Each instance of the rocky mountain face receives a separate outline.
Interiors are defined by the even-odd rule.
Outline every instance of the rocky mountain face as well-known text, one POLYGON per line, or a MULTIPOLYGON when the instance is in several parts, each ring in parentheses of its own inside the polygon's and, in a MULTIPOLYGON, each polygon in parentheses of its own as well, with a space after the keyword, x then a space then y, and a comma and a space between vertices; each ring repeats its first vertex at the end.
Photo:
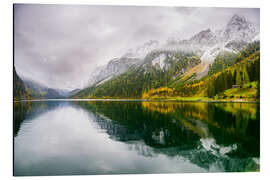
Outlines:
POLYGON ((200 62, 200 60, 195 54, 191 53, 182 52, 178 50, 179 51, 171 50, 154 50, 156 51, 152 51, 145 57, 143 63, 137 67, 144 70, 147 72, 151 71, 152 69, 166 72, 171 71, 174 69, 175 76, 185 73, 187 69, 188 69, 194 66, 200 62))
POLYGON ((118 58, 115 58, 109 61, 107 65, 98 67, 94 70, 90 76, 90 78, 88 84, 90 86, 95 84, 96 85, 103 84, 101 83, 105 82, 110 79, 127 71, 127 69, 133 65, 138 65, 148 53, 158 48, 160 45, 158 41, 151 40, 151 41, 144 43, 144 44, 133 49, 129 49, 125 54, 118 58))
POLYGON ((89 81, 89 85, 97 84, 102 83, 112 78, 113 77, 125 72, 128 68, 139 61, 139 59, 135 58, 131 58, 124 56, 123 56, 119 58, 115 58, 109 61, 109 63, 105 66, 98 67, 91 75, 89 81))
POLYGON ((252 42, 259 35, 259 31, 254 24, 244 17, 237 15, 233 15, 232 17, 226 25, 224 29, 216 30, 214 33, 212 30, 208 29, 200 32, 189 39, 187 45, 199 49, 201 52, 201 57, 202 61, 207 61, 212 62, 218 54, 224 51, 235 53, 239 52, 239 51, 245 47, 247 43, 252 42))
POLYGON ((224 30, 222 35, 224 39, 224 41, 230 42, 231 40, 238 41, 251 41, 256 34, 258 33, 254 25, 254 24, 244 17, 238 15, 234 15, 227 24, 226 28, 224 30))
MULTIPOLYGON (((259 29, 245 17, 237 15, 233 15, 223 29, 213 31, 210 29, 203 30, 188 39, 181 40, 169 39, 165 44, 161 44, 157 41, 150 41, 134 49, 131 49, 125 54, 119 58, 112 59, 106 66, 99 67, 91 74, 88 86, 95 85, 99 85, 107 81, 112 78, 125 72, 133 65, 140 67, 143 64, 147 64, 157 68, 160 68, 164 70, 169 70, 169 63, 168 59, 177 59, 177 57, 170 57, 170 51, 179 52, 188 52, 193 53, 201 59, 202 63, 208 64, 212 63, 217 55, 224 52, 235 53, 239 52, 242 49, 250 42, 255 40, 259 40, 259 29), (150 60, 149 59, 149 53, 164 51, 150 60)), ((204 70, 208 70, 208 68, 204 68, 204 70)), ((145 65, 141 67, 147 67, 145 65)))
POLYGON ((209 29, 205 30, 204 30, 195 35, 188 40, 191 45, 196 46, 200 46, 205 47, 203 46, 210 47, 216 44, 218 41, 217 35, 209 29))

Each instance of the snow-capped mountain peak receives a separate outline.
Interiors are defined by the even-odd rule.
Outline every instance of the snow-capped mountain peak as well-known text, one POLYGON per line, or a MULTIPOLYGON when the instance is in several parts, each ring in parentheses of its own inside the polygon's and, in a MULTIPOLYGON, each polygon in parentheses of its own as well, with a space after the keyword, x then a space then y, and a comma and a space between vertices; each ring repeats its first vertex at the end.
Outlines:
POLYGON ((216 56, 220 53, 224 51, 235 53, 239 51, 248 43, 254 40, 259 39, 258 36, 259 32, 254 24, 246 18, 240 15, 234 14, 230 19, 224 28, 213 32, 209 29, 202 31, 191 38, 190 39, 192 45, 202 50, 203 52, 201 56, 201 60, 209 63, 213 62, 216 56))
MULTIPOLYGON (((164 44, 160 44, 158 41, 152 40, 145 43, 135 48, 131 49, 125 54, 119 58, 112 59, 105 67, 100 68, 93 72, 91 76, 89 85, 98 84, 102 83, 108 80, 112 77, 120 74, 125 72, 129 67, 135 64, 139 65, 144 62, 148 54, 154 51, 160 50, 167 51, 172 51, 191 52, 199 56, 202 61, 202 63, 207 64, 212 63, 218 54, 224 52, 236 53, 240 51, 246 44, 255 40, 259 40, 259 30, 251 21, 244 17, 240 15, 234 14, 230 19, 225 25, 223 29, 213 31, 209 28, 201 31, 190 38, 186 39, 179 40, 180 37, 175 37, 167 40, 164 44)), ((152 66, 158 66, 162 69, 166 70, 165 61, 166 57, 162 56, 155 58, 152 62, 152 66)))
POLYGON ((253 39, 257 30, 253 23, 251 22, 246 18, 242 16, 238 15, 235 14, 229 21, 226 26, 226 27, 223 32, 224 39, 225 41, 236 40, 243 41, 241 40, 248 41, 249 41, 253 39))
POLYGON ((211 46, 216 43, 216 35, 209 29, 205 29, 207 30, 204 30, 195 35, 188 40, 191 41, 192 44, 207 46, 211 46))
POLYGON ((247 28, 245 27, 249 25, 252 24, 248 19, 243 16, 235 14, 231 17, 231 18, 227 24, 227 28, 230 27, 234 26, 242 28, 247 28))

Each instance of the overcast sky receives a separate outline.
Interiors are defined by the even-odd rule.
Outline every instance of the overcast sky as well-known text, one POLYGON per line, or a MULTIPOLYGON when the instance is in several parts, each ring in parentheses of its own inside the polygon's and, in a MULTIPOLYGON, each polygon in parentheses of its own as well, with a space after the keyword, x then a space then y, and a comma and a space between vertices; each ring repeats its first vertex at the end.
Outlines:
POLYGON ((101 6, 71 5, 30 5, 16 4, 14 10, 14 30, 15 50, 14 48, 15 66, 18 74, 24 78, 31 79, 52 88, 56 88, 69 90, 83 87, 87 82, 91 73, 95 67, 106 64, 110 59, 121 56, 126 50, 144 43, 150 40, 156 40, 163 41, 169 38, 185 39, 204 29, 211 28, 212 30, 219 29, 225 26, 227 21, 235 14, 243 15, 259 26, 259 9, 223 8, 203 8, 159 7, 119 6, 101 6))

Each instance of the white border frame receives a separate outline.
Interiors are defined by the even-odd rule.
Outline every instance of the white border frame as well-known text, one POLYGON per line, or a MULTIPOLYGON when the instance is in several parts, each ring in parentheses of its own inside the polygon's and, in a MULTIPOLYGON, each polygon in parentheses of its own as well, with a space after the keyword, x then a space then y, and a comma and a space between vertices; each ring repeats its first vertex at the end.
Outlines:
POLYGON ((1 52, 0 67, 1 76, 0 74, 1 90, 0 96, 1 102, 1 113, 0 140, 1 144, 0 161, 1 159, 0 167, 1 171, 0 175, 1 179, 42 179, 40 180, 49 179, 53 180, 58 179, 102 179, 106 178, 111 179, 123 180, 129 178, 130 180, 142 178, 145 179, 153 178, 158 179, 163 179, 167 178, 172 179, 186 179, 184 178, 195 179, 207 178, 208 180, 213 179, 225 179, 227 180, 233 178, 244 179, 269 179, 270 170, 268 170, 269 162, 269 152, 270 154, 269 143, 270 121, 267 104, 269 100, 269 94, 270 90, 269 85, 270 69, 270 43, 269 38, 270 30, 269 26, 270 8, 270 3, 266 0, 182 0, 147 0, 68 0, 16 0, 12 1, 8 0, 2 0, 0 6, 0 20, 1 24, 0 33, 0 46, 1 52), (261 152, 260 165, 261 163, 260 173, 197 173, 175 174, 136 175, 123 175, 75 176, 68 176, 18 177, 12 177, 13 159, 13 151, 12 146, 13 142, 12 125, 12 113, 13 109, 12 104, 12 92, 13 58, 13 3, 31 3, 54 4, 76 4, 99 5, 131 5, 154 6, 170 6, 193 7, 235 7, 256 8, 260 8, 260 22, 261 26, 260 30, 261 48, 261 127, 260 131, 261 133, 261 152))

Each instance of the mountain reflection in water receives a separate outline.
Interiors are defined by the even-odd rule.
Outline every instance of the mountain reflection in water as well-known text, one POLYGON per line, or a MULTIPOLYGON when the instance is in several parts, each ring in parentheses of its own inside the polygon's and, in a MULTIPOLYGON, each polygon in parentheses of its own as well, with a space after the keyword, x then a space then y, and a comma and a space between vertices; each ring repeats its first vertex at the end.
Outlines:
POLYGON ((59 102, 27 102, 14 104, 14 175, 49 175, 94 174, 144 173, 211 172, 218 172, 259 171, 260 146, 259 142, 260 136, 259 105, 254 103, 223 103, 165 102, 111 102, 95 101, 59 102))

